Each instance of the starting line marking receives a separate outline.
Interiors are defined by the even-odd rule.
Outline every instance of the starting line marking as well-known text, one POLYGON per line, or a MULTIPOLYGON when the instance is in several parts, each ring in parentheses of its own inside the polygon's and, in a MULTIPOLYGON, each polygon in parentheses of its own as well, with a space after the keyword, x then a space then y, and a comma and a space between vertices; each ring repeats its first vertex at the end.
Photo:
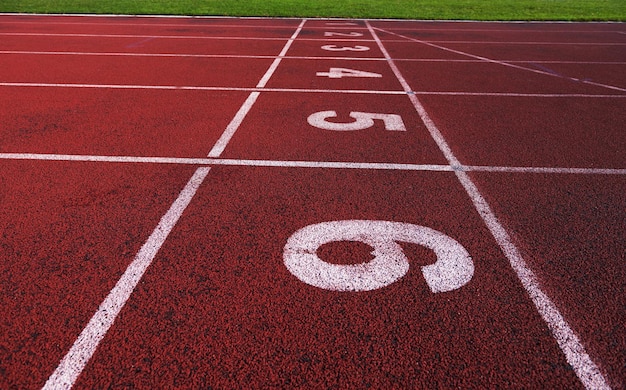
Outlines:
MULTIPOLYGON (((494 238, 509 261, 510 266, 515 272, 519 280, 531 299, 536 309, 548 327, 568 362, 585 388, 590 389, 611 389, 598 367, 588 354, 580 340, 548 295, 544 293, 534 273, 523 258, 513 241, 486 200, 467 173, 459 170, 454 172, 458 179, 494 238)), ((409 94, 408 96, 426 127, 451 166, 461 164, 436 125, 432 120, 416 95, 409 94)), ((395 64, 370 23, 366 22, 369 30, 398 80, 407 92, 412 90, 406 80, 395 64)))
POLYGON ((278 167, 287 168, 317 168, 340 169, 386 170, 409 171, 429 171, 452 172, 456 171, 471 172, 519 173, 606 175, 626 175, 626 168, 584 168, 552 167, 525 167, 458 165, 393 163, 347 162, 320 161, 264 160, 210 158, 154 157, 126 156, 85 155, 25 153, 0 153, 0 160, 24 160, 47 161, 88 162, 166 164, 214 166, 278 167))
MULTIPOLYGON (((122 38, 175 39, 197 39, 220 40, 256 40, 283 41, 287 38, 281 37, 263 37, 229 36, 191 35, 146 35, 124 34, 104 34, 82 33, 49 33, 27 32, 1 32, 0 36, 32 36, 53 37, 122 38)), ((431 40, 422 42, 445 44, 478 44, 495 45, 499 44, 504 45, 549 45, 604 46, 626 46, 626 43, 618 42, 575 42, 525 41, 480 41, 448 40, 431 40)), ((370 39, 346 38, 301 38, 300 41, 309 41, 340 42, 344 41, 365 42, 374 42, 370 39)), ((384 42, 395 43, 401 43, 413 40, 413 38, 406 37, 399 34, 384 30, 380 28, 375 28, 381 31, 404 38, 402 39, 385 39, 384 42)))
MULTIPOLYGON (((203 58, 252 59, 273 59, 277 56, 269 55, 246 55, 224 54, 203 54, 181 53, 150 53, 128 52, 94 52, 60 51, 32 51, 10 50, 0 50, 0 54, 29 55, 64 55, 87 56, 154 57, 191 58, 203 58)), ((526 64, 530 63, 541 64, 564 64, 587 65, 626 65, 625 61, 580 61, 558 60, 510 60, 502 59, 503 62, 514 64, 526 64)), ((321 56, 289 56, 285 55, 284 59, 320 60, 365 61, 386 61, 386 59, 378 57, 343 57, 321 56)), ((486 61, 477 59, 454 59, 432 58, 392 58, 396 61, 417 62, 467 63, 482 63, 486 61)))
MULTIPOLYGON (((201 20, 210 22, 220 19, 229 19, 228 17, 216 16, 192 16, 170 15, 132 15, 135 19, 144 21, 147 23, 125 22, 69 22, 54 20, 52 18, 72 18, 84 20, 88 18, 103 19, 108 18, 129 17, 127 15, 103 14, 105 15, 83 14, 66 15, 60 14, 34 14, 36 16, 45 17, 45 25, 76 25, 109 26, 177 27, 191 27, 204 28, 208 27, 243 28, 268 28, 268 25, 207 24, 171 23, 159 23, 163 20, 201 20)), ((454 28, 447 27, 443 28, 405 27, 399 26, 392 29, 397 30, 435 32, 444 31, 481 32, 506 32, 527 34, 532 33, 599 33, 604 34, 614 32, 621 34, 626 34, 626 32, 610 30, 545 30, 522 31, 507 29, 454 28)), ((450 25, 467 23, 478 24, 490 24, 497 23, 503 25, 518 25, 526 22, 510 21, 503 22, 489 21, 447 21, 450 25)), ((41 24, 41 21, 23 20, 2 21, 8 24, 41 24)), ((367 29, 352 22, 349 27, 336 24, 332 28, 348 29, 352 28, 367 29)), ((533 23, 558 24, 569 27, 573 22, 546 21, 533 23)), ((0 13, 0 16, 33 16, 33 14, 14 13, 0 13)), ((242 17, 233 19, 256 20, 266 20, 272 18, 258 17, 242 17)), ((378 19, 370 21, 381 22, 393 22, 399 24, 403 21, 393 20, 382 20, 378 19)), ((296 26, 270 26, 273 28, 292 29, 296 26)), ((308 26, 307 29, 325 29, 328 27, 318 26, 308 26)), ((425 20, 416 22, 416 24, 429 24, 433 22, 425 20)), ((614 22, 592 22, 596 24, 609 25, 614 22)), ((315 20, 324 20, 324 18, 318 18, 315 20)), ((591 22, 580 22, 587 24, 591 22)), ((363 19, 356 19, 363 22, 363 19)))
POLYGON ((178 90, 201 91, 221 91, 244 92, 276 92, 315 93, 325 93, 368 94, 395 95, 404 95, 408 94, 419 95, 473 96, 529 97, 565 98, 569 97, 580 98, 625 98, 626 94, 579 94, 537 93, 487 92, 439 91, 404 91, 380 90, 316 89, 282 88, 248 87, 192 86, 156 85, 99 84, 46 83, 9 82, 0 82, 0 87, 46 88, 75 88, 98 89, 147 90, 178 90))

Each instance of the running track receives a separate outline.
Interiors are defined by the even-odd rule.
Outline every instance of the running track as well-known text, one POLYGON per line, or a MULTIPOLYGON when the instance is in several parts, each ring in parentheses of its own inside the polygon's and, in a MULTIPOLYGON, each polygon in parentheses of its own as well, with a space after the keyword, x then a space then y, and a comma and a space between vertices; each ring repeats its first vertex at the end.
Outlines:
POLYGON ((0 388, 408 388, 626 388, 626 212, 626 25, 617 23, 478 23, 336 20, 95 17, 0 15, 0 302, 0 388))

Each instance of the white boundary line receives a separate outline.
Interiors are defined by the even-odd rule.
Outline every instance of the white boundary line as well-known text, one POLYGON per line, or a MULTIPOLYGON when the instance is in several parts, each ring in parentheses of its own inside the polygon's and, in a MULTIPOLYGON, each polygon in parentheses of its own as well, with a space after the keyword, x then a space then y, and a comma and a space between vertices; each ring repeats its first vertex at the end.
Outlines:
MULTIPOLYGON (((521 283, 529 295, 537 310, 549 328, 567 360, 586 389, 610 389, 609 385, 597 366, 590 358, 581 342, 550 298, 542 290, 535 274, 527 264, 506 230, 502 225, 484 197, 466 172, 462 171, 454 171, 457 177, 469 196, 475 207, 516 273, 521 283)), ((457 166, 462 165, 452 151, 449 145, 416 96, 409 93, 409 97, 420 117, 451 166, 457 166)), ((368 27, 396 76, 407 92, 412 90, 391 58, 371 25, 367 22, 368 27)))
POLYGON ((183 86, 165 85, 135 85, 113 84, 75 84, 53 83, 6 83, 0 82, 0 87, 35 88, 60 88, 105 89, 138 90, 161 90, 194 91, 217 91, 240 92, 280 92, 309 93, 336 93, 359 94, 403 95, 407 93, 403 91, 381 90, 336 90, 314 89, 282 88, 242 87, 183 86))
MULTIPOLYGON (((46 19, 61 18, 73 18, 77 19, 84 18, 104 19, 109 18, 132 18, 148 20, 152 19, 156 21, 177 19, 186 20, 202 20, 213 21, 222 19, 229 20, 299 20, 303 18, 291 17, 270 17, 252 16, 240 17, 234 16, 190 15, 157 15, 141 14, 137 15, 119 14, 51 14, 29 13, 6 13, 0 13, 0 16, 7 16, 46 17, 46 19)), ((480 24, 513 25, 528 24, 565 26, 588 25, 593 24, 597 25, 616 26, 623 24, 623 22, 617 21, 529 21, 523 20, 501 21, 439 19, 430 20, 408 19, 361 19, 331 18, 307 18, 311 21, 323 21, 327 20, 338 21, 352 21, 391 22, 399 24, 410 23, 431 24, 435 23, 458 24, 480 24)), ((394 27, 398 30, 421 31, 458 31, 515 32, 516 30, 497 29, 449 28, 442 29, 432 28, 394 27)), ((72 22, 45 21, 49 24, 70 24, 111 25, 124 24, 132 26, 158 25, 177 26, 194 26, 187 24, 136 23, 72 22)), ((610 30, 603 31, 589 30, 532 30, 541 33, 549 32, 568 33, 608 33, 615 32, 626 34, 625 32, 610 30)), ((27 20, 22 21, 12 21, 9 23, 39 23, 27 20)), ((266 25, 243 25, 255 28, 262 27, 269 27, 266 25)), ((271 28, 288 28, 293 29, 295 26, 277 26, 271 28)), ((312 26, 307 29, 322 29, 327 27, 312 26)), ((213 25, 223 27, 232 27, 235 25, 213 25)), ((355 26, 361 29, 366 29, 366 26, 355 26)), ((354 28, 337 26, 333 28, 354 28)))
POLYGON ((583 94, 535 93, 493 92, 436 91, 412 91, 408 92, 404 91, 382 90, 352 90, 314 89, 283 88, 243 87, 186 86, 164 85, 137 85, 115 84, 77 84, 55 83, 28 83, 0 82, 0 87, 27 88, 67 88, 92 89, 148 90, 205 91, 251 92, 312 93, 376 94, 383 95, 404 95, 408 94, 419 95, 448 96, 488 96, 511 97, 532 97, 555 98, 626 98, 626 94, 583 94))
MULTIPOLYGON (((0 55, 32 55, 69 56, 100 56, 123 57, 149 57, 196 58, 224 58, 231 59, 235 58, 254 59, 273 59, 277 56, 269 55, 242 55, 220 54, 166 53, 113 52, 90 52, 68 51, 31 51, 9 50, 0 50, 0 55)), ((515 63, 522 64, 534 63, 539 64, 563 64, 586 65, 626 65, 625 61, 579 61, 537 60, 499 60, 505 62, 515 64, 515 63)), ((387 61, 383 58, 371 57, 341 57, 319 56, 286 56, 282 59, 309 60, 333 60, 356 61, 387 61)), ((458 63, 483 63, 486 61, 479 59, 453 59, 431 58, 393 58, 394 61, 427 62, 458 63)))
POLYGON ((48 161, 87 162, 163 164, 218 166, 274 167, 309 168, 342 169, 385 170, 410 171, 432 171, 451 172, 456 171, 475 172, 510 173, 566 174, 597 175, 626 175, 626 168, 587 168, 565 167, 523 167, 463 165, 455 166, 435 164, 387 163, 365 162, 318 161, 270 160, 228 159, 215 157, 201 158, 167 157, 117 156, 27 153, 0 153, 0 160, 25 160, 48 161))
POLYGON ((387 33, 403 37, 414 42, 437 48, 446 51, 465 56, 488 62, 535 73, 569 80, 606 88, 608 89, 626 92, 626 89, 614 86, 571 77, 566 77, 543 71, 518 65, 503 61, 491 59, 486 57, 476 55, 462 51, 453 49, 426 41, 412 38, 378 28, 372 28, 387 33))
MULTIPOLYGON (((278 57, 271 55, 242 55, 220 54, 202 54, 180 53, 148 53, 126 52, 82 52, 60 51, 27 51, 5 50, 0 50, 0 55, 55 55, 98 56, 104 56, 155 57, 179 57, 202 58, 221 58, 234 59, 243 58, 247 59, 251 58, 256 59, 274 59, 278 57)), ((385 61, 385 59, 380 57, 348 57, 326 56, 290 56, 286 55, 278 58, 286 59, 307 60, 333 60, 356 61, 385 61)), ((455 60, 466 62, 482 62, 475 60, 455 60)), ((401 59, 407 61, 415 61, 415 59, 401 59)), ((533 61, 538 63, 541 61, 533 61)))
MULTIPOLYGON (((56 33, 0 32, 0 36, 38 37, 62 37, 71 38, 75 37, 80 38, 139 38, 166 39, 190 39, 213 40, 226 40, 279 41, 285 41, 286 37, 264 37, 232 36, 189 35, 161 35, 139 34, 107 34, 85 33, 56 33)), ((322 42, 331 41, 347 41, 370 42, 374 42, 373 40, 363 39, 349 39, 335 38, 331 39, 325 38, 302 38, 301 41, 318 41, 322 42)))
MULTIPOLYGON (((209 167, 200 167, 195 172, 181 192, 142 247, 133 261, 101 304, 99 308, 45 384, 43 390, 70 389, 95 352, 100 342, 105 336, 147 269, 172 230, 210 171, 209 167)), ((259 92, 252 92, 226 129, 224 134, 209 153, 209 157, 217 157, 230 139, 258 96, 259 92)), ((273 63, 259 82, 258 86, 263 87, 280 62, 278 57, 273 63)), ((285 45, 280 55, 284 55, 291 45, 307 20, 303 19, 299 26, 285 45)))
MULTIPOLYGON (((142 38, 165 39, 195 39, 218 40, 231 40, 284 41, 285 37, 212 36, 210 35, 161 35, 139 34, 108 34, 86 33, 51 33, 29 32, 0 32, 0 36, 53 37, 57 37, 100 38, 142 38)), ((532 41, 477 41, 471 40, 467 41, 461 40, 430 40, 428 41, 420 41, 420 43, 425 42, 441 44, 447 44, 506 45, 543 45, 547 46, 552 45, 599 46, 626 46, 625 42, 562 42, 532 41)), ((370 39, 346 38, 332 38, 301 38, 300 41, 345 42, 375 42, 370 39)), ((392 35, 397 35, 403 38, 398 40, 390 39, 384 39, 381 41, 392 43, 409 43, 413 38, 402 36, 399 34, 376 28, 392 35)), ((327 31, 335 27, 327 27, 327 31)))

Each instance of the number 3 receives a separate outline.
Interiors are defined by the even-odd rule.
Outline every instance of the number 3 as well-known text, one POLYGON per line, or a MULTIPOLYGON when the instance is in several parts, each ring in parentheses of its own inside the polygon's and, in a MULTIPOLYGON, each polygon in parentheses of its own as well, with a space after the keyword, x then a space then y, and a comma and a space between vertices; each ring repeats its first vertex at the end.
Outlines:
POLYGON ((325 45, 320 47, 324 50, 331 51, 354 51, 359 52, 366 51, 370 50, 370 48, 366 46, 362 46, 358 45, 353 47, 345 47, 334 45, 325 45))

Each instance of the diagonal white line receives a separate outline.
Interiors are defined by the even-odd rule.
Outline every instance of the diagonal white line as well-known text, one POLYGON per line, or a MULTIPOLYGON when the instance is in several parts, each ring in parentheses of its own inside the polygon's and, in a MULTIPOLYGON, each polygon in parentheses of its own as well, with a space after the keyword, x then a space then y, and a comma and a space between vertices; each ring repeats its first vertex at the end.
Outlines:
MULTIPOLYGON (((457 170, 455 174, 466 191, 475 207, 502 250, 521 283, 529 295, 536 308, 551 331, 559 346, 581 382, 588 389, 610 389, 609 385, 597 366, 590 358, 581 342, 550 298, 543 292, 535 275, 525 261, 506 230, 476 186, 465 171, 457 170)), ((409 97, 420 117, 450 164, 455 167, 461 165, 443 136, 418 99, 415 95, 409 94, 409 97)), ((406 91, 411 91, 410 87, 391 58, 371 25, 366 21, 369 29, 388 62, 394 73, 406 91)))
MULTIPOLYGON (((95 352, 100 342, 105 336, 147 269, 197 191, 211 169, 207 167, 200 167, 195 172, 177 198, 168 210, 117 283, 100 305, 98 309, 53 373, 42 388, 46 390, 71 388, 95 352)), ((218 157, 240 124, 247 111, 240 109, 225 131, 229 136, 221 138, 208 156, 218 157)), ((275 61, 264 75, 259 83, 259 87, 263 87, 276 68, 279 62, 275 61)), ((298 28, 286 44, 280 55, 283 56, 286 51, 302 28, 306 20, 302 20, 298 28)), ((248 111, 254 101, 259 92, 252 92, 244 105, 248 105, 248 111)))
POLYGON ((379 28, 374 28, 377 30, 394 35, 399 36, 411 41, 440 49, 446 51, 487 62, 517 69, 554 77, 562 78, 574 81, 601 87, 613 90, 626 92, 626 89, 615 86, 604 84, 594 82, 571 77, 567 77, 536 69, 530 68, 504 61, 496 60, 481 56, 476 55, 462 51, 453 49, 426 41, 404 36, 396 33, 384 30, 379 28))

